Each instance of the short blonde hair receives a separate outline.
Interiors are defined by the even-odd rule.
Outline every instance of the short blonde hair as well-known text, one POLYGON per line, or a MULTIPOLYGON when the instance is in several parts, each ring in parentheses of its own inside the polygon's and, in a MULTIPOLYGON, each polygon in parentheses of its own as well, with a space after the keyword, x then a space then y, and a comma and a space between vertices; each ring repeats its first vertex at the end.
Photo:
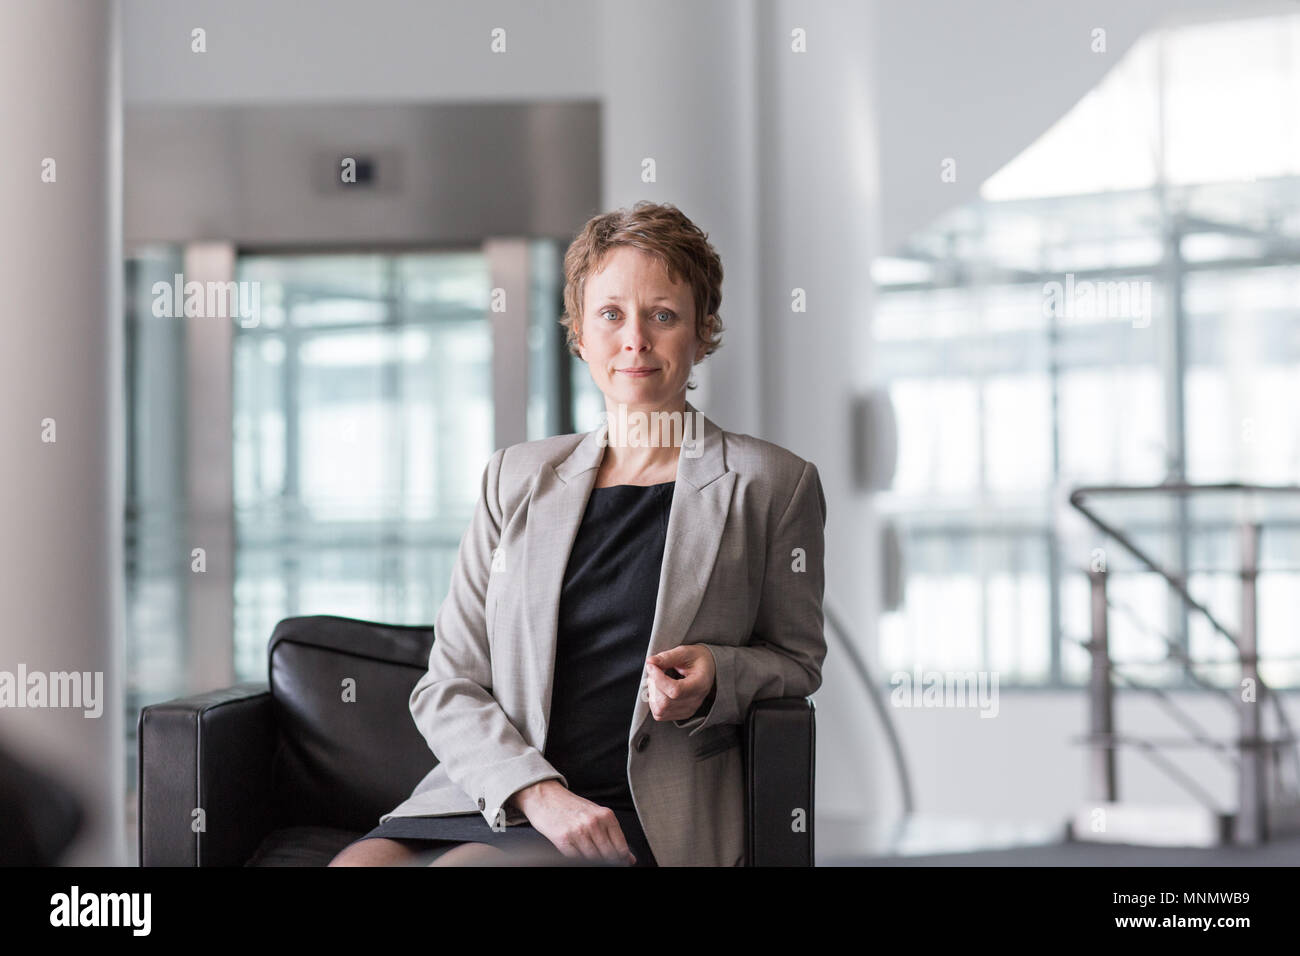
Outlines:
POLYGON ((720 258, 702 230, 673 205, 640 201, 631 210, 621 209, 592 217, 569 247, 565 256, 564 314, 560 321, 566 327, 568 348, 575 357, 583 315, 583 299, 587 277, 599 269, 608 251, 619 246, 630 246, 654 257, 663 264, 671 282, 687 281, 692 290, 697 338, 707 345, 706 357, 721 346, 722 321, 719 315, 723 270, 720 258))

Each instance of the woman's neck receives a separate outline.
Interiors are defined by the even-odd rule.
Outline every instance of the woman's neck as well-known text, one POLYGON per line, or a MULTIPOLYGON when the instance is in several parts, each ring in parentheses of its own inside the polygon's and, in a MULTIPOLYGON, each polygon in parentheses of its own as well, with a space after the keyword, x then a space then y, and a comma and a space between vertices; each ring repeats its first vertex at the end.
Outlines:
POLYGON ((643 485, 656 484, 675 480, 680 452, 678 447, 656 448, 630 448, 611 446, 606 447, 597 473, 596 487, 622 484, 643 485))
POLYGON ((655 408, 630 406, 606 403, 604 451, 597 480, 598 484, 650 484, 674 480, 683 442, 697 436, 687 411, 684 396, 680 398, 669 406, 655 408))

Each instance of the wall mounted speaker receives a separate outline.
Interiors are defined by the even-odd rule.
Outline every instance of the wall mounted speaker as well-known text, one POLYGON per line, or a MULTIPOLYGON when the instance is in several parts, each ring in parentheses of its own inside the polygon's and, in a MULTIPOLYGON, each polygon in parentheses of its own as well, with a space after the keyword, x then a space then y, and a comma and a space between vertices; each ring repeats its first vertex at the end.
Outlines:
POLYGON ((904 557, 901 538, 896 526, 891 520, 883 520, 881 527, 881 565, 882 573, 881 608, 883 612, 897 611, 902 608, 905 600, 905 580, 904 557))
POLYGON ((853 434, 853 459, 854 481, 857 488, 868 491, 883 491, 891 488, 897 465, 898 439, 897 422, 892 401, 887 390, 878 388, 854 397, 851 417, 853 434))

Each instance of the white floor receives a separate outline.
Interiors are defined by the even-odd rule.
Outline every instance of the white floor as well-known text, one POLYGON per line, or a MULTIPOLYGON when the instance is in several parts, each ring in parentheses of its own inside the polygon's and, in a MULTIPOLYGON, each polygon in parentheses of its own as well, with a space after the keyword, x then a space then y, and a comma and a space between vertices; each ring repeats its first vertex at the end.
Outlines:
POLYGON ((906 820, 864 822, 860 820, 818 815, 815 837, 815 852, 818 865, 831 865, 865 858, 926 856, 1051 845, 1062 841, 1065 822, 1021 821, 990 822, 932 815, 915 815, 906 820))
MULTIPOLYGON (((871 865, 1015 865, 1106 866, 1161 865, 1300 866, 1300 838, 1278 839, 1256 849, 1229 847, 1214 849, 1154 849, 1141 847, 1070 844, 1064 841, 1065 821, 1008 821, 994 822, 919 814, 905 821, 870 822, 819 816, 815 836, 817 866, 871 865)), ((128 796, 125 828, 128 866, 138 866, 137 803, 134 792, 128 796)))
POLYGON ((870 865, 875 866, 1036 866, 1098 867, 1129 866, 1300 866, 1300 835, 1280 837, 1257 847, 1174 848, 1070 842, 1065 839, 1065 821, 995 822, 919 815, 903 823, 870 824, 819 817, 815 840, 818 866, 870 865))

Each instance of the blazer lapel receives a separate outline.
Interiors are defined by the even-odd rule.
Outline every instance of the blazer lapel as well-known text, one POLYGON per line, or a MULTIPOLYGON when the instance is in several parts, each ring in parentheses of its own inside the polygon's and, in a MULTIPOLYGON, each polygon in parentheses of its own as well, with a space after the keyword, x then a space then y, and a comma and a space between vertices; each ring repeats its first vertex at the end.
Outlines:
MULTIPOLYGON (((735 473, 726 470, 721 430, 687 402, 687 412, 701 424, 702 436, 697 435, 701 453, 697 455, 682 451, 671 506, 654 619, 646 656, 680 645, 695 618, 710 578, 731 504, 735 473)), ((650 715, 648 704, 638 693, 628 738, 630 742, 650 715)))

